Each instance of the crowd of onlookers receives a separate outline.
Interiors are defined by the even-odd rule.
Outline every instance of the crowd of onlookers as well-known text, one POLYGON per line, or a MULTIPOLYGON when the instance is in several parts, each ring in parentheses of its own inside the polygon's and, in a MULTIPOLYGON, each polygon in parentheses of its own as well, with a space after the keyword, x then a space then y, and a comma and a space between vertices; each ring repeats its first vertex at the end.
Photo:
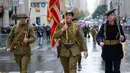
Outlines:
POLYGON ((48 25, 44 26, 46 25, 41 25, 43 26, 40 25, 38 26, 34 26, 34 29, 36 33, 38 41, 39 46, 42 46, 43 42, 43 38, 47 37, 47 40, 50 40, 50 28, 52 28, 48 25))

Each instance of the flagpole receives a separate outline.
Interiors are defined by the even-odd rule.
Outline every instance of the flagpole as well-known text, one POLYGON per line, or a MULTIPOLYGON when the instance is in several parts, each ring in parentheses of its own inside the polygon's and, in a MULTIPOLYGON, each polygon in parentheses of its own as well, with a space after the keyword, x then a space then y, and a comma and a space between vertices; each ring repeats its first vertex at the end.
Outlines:
MULTIPOLYGON (((64 23, 67 24, 66 19, 66 11, 65 0, 63 0, 64 13, 63 16, 64 14, 64 23)), ((66 29, 66 39, 68 42, 68 31, 66 29)))

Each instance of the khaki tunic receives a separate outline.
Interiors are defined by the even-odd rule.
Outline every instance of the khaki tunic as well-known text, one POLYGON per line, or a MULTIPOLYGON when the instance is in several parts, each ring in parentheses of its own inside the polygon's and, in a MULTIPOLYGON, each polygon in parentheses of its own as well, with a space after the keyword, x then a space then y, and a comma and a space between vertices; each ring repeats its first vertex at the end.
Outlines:
POLYGON ((24 30, 23 29, 22 33, 19 38, 17 42, 16 41, 17 47, 17 48, 13 50, 11 49, 14 54, 19 55, 31 55, 31 49, 30 44, 34 42, 35 40, 35 34, 34 30, 32 26, 28 26, 28 44, 26 45, 27 44, 23 44, 23 41, 25 34, 26 27, 24 26, 22 27, 18 25, 15 25, 12 29, 9 35, 6 46, 8 49, 10 47, 11 43, 14 39, 15 38, 16 38, 19 33, 23 28, 24 30))
MULTIPOLYGON (((60 47, 61 45, 60 56, 62 56, 69 57, 70 55, 70 50, 73 56, 75 56, 81 54, 82 50, 81 52, 81 49, 85 51, 86 50, 87 50, 86 42, 84 37, 83 34, 82 30, 80 29, 81 28, 76 26, 76 28, 75 32, 76 30, 76 35, 75 36, 78 40, 80 43, 80 45, 84 48, 79 48, 79 47, 75 41, 72 36, 74 36, 72 33, 68 32, 68 40, 70 41, 67 42, 66 39, 67 41, 66 36, 66 31, 63 32, 61 29, 63 26, 62 22, 60 25, 59 23, 59 27, 58 25, 56 32, 54 34, 54 39, 60 39, 60 47), (73 46, 72 46, 68 49, 63 45, 67 43, 70 44, 73 44, 73 46)), ((70 22, 68 23, 67 23, 69 27, 68 30, 69 31, 73 32, 73 28, 74 29, 72 25, 72 24, 77 25, 77 24, 70 22)))

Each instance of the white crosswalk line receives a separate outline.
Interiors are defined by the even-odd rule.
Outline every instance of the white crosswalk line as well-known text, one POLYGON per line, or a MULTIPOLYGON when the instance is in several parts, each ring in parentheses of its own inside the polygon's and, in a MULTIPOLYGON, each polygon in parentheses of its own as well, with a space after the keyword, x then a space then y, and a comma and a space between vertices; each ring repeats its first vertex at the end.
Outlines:
POLYGON ((43 73, 54 73, 54 71, 46 71, 43 73))
POLYGON ((37 71, 34 73, 43 73, 43 71, 37 71))
MULTIPOLYGON (((41 71, 37 71, 34 73, 54 73, 54 71, 44 71, 46 72, 41 71)), ((10 72, 0 72, 1 73, 21 73, 18 71, 12 71, 10 72)))
POLYGON ((10 73, 21 73, 19 72, 7 72, 10 73))

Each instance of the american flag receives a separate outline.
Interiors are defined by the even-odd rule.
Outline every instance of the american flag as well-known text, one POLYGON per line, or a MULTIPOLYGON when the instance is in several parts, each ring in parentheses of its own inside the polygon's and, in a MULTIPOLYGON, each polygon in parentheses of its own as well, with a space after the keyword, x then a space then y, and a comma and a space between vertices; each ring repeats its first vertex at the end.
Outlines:
POLYGON ((53 21, 50 33, 50 35, 52 46, 54 46, 56 42, 53 38, 53 36, 59 23, 60 23, 60 1, 58 0, 50 0, 49 3, 47 10, 47 19, 49 22, 53 21))

